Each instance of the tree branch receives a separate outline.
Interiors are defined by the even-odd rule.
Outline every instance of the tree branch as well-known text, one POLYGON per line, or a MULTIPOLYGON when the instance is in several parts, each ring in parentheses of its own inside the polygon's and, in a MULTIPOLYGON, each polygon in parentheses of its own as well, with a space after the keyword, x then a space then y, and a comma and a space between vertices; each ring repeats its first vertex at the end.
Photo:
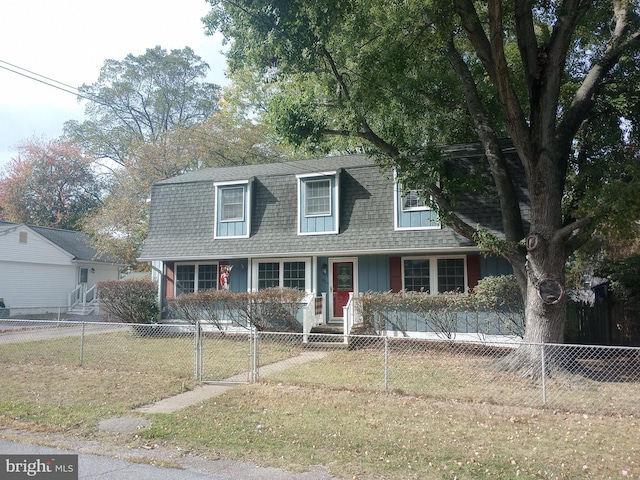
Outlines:
POLYGON ((616 24, 608 46, 600 59, 595 61, 576 93, 570 106, 559 124, 558 135, 565 144, 571 140, 595 103, 597 91, 601 86, 604 78, 617 63, 623 54, 636 51, 640 48, 640 31, 630 32, 626 35, 629 28, 627 14, 628 2, 614 1, 616 24))
POLYGON ((489 9, 491 20, 491 42, 487 37, 474 6, 472 0, 455 0, 455 10, 467 35, 484 67, 495 89, 502 108, 506 125, 512 138, 520 140, 515 144, 520 158, 524 161, 532 151, 529 139, 529 131, 525 116, 511 82, 508 67, 504 53, 502 30, 502 12, 499 0, 489 0, 489 9))
POLYGON ((530 0, 517 0, 514 2, 515 18, 515 27, 520 55, 524 66, 528 89, 530 94, 532 90, 534 82, 540 76, 537 68, 538 50, 537 41, 535 33, 533 15, 533 2, 530 0))
POLYGON ((475 126, 477 132, 484 147, 491 174, 497 189, 500 203, 503 224, 507 241, 517 242, 524 237, 524 229, 517 195, 505 157, 496 134, 485 112, 473 78, 464 60, 455 47, 452 37, 447 46, 447 51, 450 62, 462 85, 466 100, 468 109, 475 126))
POLYGON ((583 218, 575 221, 569 224, 564 226, 556 231, 554 235, 555 238, 560 239, 567 238, 575 231, 590 224, 592 220, 591 218, 583 218))

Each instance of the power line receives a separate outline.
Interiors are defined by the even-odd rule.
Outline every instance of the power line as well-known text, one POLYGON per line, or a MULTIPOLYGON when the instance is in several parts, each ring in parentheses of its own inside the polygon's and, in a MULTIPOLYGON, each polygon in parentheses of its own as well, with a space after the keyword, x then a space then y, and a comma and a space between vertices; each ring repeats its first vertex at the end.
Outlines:
MULTIPOLYGON (((77 88, 49 77, 0 59, 0 68, 59 90, 89 101, 94 102, 112 109, 117 110, 115 105, 95 96, 90 96, 81 91, 77 88)), ((274 162, 273 160, 279 157, 270 157, 259 152, 250 147, 249 149, 237 145, 233 142, 201 132, 192 130, 191 135, 195 138, 205 142, 211 145, 216 145, 228 149, 231 154, 236 153, 242 158, 248 154, 255 157, 264 159, 267 163, 274 163, 287 164, 292 160, 284 159, 274 162)), ((307 172, 302 172, 292 165, 290 167, 298 173, 314 173, 310 170, 307 172)), ((222 156, 218 151, 216 154, 222 156)))
POLYGON ((0 59, 0 63, 5 65, 0 65, 0 68, 43 84, 84 99, 105 105, 107 104, 96 97, 88 96, 75 87, 40 74, 0 59))
MULTIPOLYGON (((71 89, 77 92, 77 88, 49 77, 45 76, 33 71, 24 68, 6 61, 0 59, 0 62, 13 68, 15 68, 36 76, 47 80, 71 89)), ((31 77, 27 77, 38 81, 42 81, 31 77)), ((23 75, 25 75, 19 72, 13 72, 23 75)), ((1 68, 7 68, 5 67, 0 67, 1 68)), ((14 70, 9 70, 12 71, 14 70)))

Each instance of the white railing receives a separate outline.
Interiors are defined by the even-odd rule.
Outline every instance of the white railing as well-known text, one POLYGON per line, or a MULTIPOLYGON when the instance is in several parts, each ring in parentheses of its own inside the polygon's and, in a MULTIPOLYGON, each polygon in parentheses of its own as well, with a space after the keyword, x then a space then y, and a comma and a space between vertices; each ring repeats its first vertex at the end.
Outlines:
POLYGON ((79 284, 69 293, 68 298, 68 308, 71 309, 77 306, 82 306, 84 309, 89 303, 89 305, 97 303, 98 297, 96 285, 94 285, 87 289, 86 284, 79 284))
POLYGON ((348 338, 350 334, 352 327, 356 324, 362 323, 362 317, 361 313, 357 311, 355 307, 355 303, 354 299, 356 295, 352 291, 349 295, 347 304, 343 308, 344 336, 344 344, 348 343, 348 338))
POLYGON ((76 305, 77 305, 80 300, 82 297, 83 286, 84 285, 80 284, 75 287, 75 289, 70 292, 68 296, 68 308, 72 308, 76 305))
POLYGON ((306 304, 303 308, 303 343, 308 343, 308 337, 313 327, 324 323, 324 316, 326 304, 326 293, 322 293, 320 297, 313 294, 307 295, 304 300, 306 304))
POLYGON ((90 303, 97 299, 97 292, 96 285, 94 285, 88 289, 84 292, 83 305, 85 307, 87 303, 90 303))

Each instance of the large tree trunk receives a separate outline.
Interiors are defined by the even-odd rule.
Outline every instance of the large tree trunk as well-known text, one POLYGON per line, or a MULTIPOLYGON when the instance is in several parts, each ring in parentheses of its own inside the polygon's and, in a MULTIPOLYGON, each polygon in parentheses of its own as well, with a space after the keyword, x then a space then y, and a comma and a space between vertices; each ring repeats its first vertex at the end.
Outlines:
POLYGON ((530 155, 524 162, 528 180, 531 212, 530 232, 526 239, 527 254, 524 268, 514 268, 523 292, 525 303, 525 333, 522 344, 512 355, 500 362, 501 366, 510 369, 522 370, 524 375, 538 377, 541 373, 541 343, 563 343, 566 310, 565 277, 565 237, 562 233, 562 198, 564 175, 564 163, 548 142, 546 148, 532 149, 539 151, 538 155, 523 151, 521 155, 530 155))

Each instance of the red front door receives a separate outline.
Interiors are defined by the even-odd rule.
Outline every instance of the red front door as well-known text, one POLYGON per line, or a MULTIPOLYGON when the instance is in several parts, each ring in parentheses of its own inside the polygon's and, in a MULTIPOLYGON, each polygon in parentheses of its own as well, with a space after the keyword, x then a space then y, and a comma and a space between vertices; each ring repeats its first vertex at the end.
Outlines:
POLYGON ((332 274, 333 278, 333 289, 332 293, 333 307, 333 317, 343 318, 343 308, 347 303, 349 298, 349 294, 354 291, 354 277, 353 273, 354 269, 354 262, 335 262, 333 265, 333 270, 332 274))

